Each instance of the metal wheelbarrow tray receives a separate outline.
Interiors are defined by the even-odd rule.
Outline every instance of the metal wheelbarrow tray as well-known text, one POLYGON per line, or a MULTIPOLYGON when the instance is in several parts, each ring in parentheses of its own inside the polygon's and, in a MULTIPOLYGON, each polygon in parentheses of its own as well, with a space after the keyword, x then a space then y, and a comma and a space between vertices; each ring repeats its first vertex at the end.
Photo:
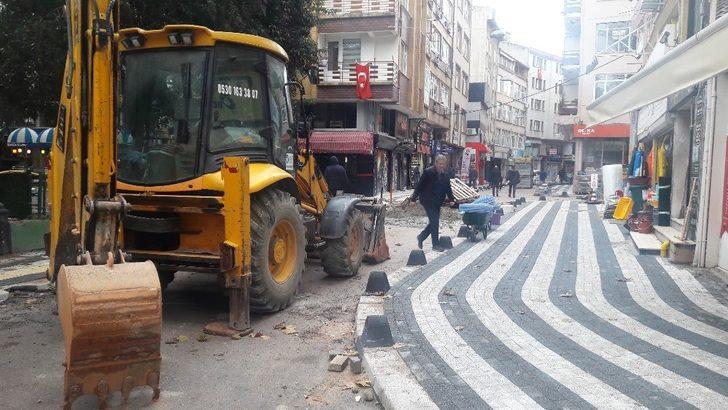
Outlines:
POLYGON ((491 220, 493 213, 489 212, 465 212, 462 216, 463 223, 469 227, 469 239, 473 242, 477 242, 477 236, 479 232, 483 234, 483 239, 487 239, 487 234, 491 227, 491 220))

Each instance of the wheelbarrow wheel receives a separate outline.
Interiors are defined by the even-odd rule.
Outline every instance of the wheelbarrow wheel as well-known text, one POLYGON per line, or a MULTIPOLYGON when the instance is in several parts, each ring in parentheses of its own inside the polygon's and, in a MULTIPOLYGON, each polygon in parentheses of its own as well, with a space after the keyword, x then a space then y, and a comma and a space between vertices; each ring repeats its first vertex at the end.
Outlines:
POLYGON ((470 232, 470 238, 469 238, 471 242, 477 242, 478 228, 476 227, 471 227, 470 232))

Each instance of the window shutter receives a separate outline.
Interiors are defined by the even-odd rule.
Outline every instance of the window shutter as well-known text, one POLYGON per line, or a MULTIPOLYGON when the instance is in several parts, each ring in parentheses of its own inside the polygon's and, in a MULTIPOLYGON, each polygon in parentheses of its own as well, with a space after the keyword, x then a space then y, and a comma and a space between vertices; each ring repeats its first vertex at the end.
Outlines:
POLYGON ((728 0, 719 0, 717 1, 716 10, 716 19, 728 14, 728 0))

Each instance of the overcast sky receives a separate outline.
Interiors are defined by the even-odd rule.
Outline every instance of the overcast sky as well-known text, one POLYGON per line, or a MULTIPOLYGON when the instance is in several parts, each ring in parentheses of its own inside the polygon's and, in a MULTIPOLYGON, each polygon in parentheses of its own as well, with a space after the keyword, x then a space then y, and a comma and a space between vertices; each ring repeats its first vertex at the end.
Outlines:
POLYGON ((532 47, 560 56, 562 55, 563 43, 564 22, 562 12, 563 0, 474 0, 473 4, 477 6, 488 6, 496 9, 496 20, 501 28, 511 33, 511 41, 527 46, 532 47))

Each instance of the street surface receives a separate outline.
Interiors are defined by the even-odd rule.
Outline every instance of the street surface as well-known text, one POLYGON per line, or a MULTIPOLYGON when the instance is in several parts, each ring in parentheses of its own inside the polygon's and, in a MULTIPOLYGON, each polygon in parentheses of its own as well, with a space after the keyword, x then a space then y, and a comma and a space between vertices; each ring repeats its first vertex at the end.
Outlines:
MULTIPOLYGON (((354 316, 358 298, 364 291, 368 274, 372 270, 391 271, 405 265, 410 250, 416 246, 416 235, 426 223, 419 206, 413 206, 406 211, 396 210, 388 217, 387 238, 392 259, 377 266, 363 265, 359 276, 351 279, 333 279, 326 276, 317 260, 309 259, 298 296, 290 308, 277 314, 253 317, 254 337, 245 337, 241 341, 209 335, 204 343, 197 340, 207 322, 227 319, 227 300, 221 292, 215 277, 201 274, 180 273, 164 294, 164 315, 162 341, 162 398, 150 407, 163 409, 258 408, 300 408, 325 406, 335 408, 378 408, 377 402, 367 402, 364 395, 369 379, 368 374, 354 375, 347 369, 341 373, 327 372, 329 350, 350 351, 354 344, 354 316), (274 328, 281 323, 286 324, 286 332, 274 328)), ((0 409, 60 408, 62 401, 63 371, 63 341, 56 311, 55 294, 49 293, 14 292, 0 305, 0 409)), ((40 252, 0 259, 0 288, 23 283, 43 283, 48 261, 40 252)), ((443 232, 452 234, 459 225, 451 219, 443 222, 443 232)), ((138 407, 146 404, 150 394, 146 391, 132 402, 138 407)), ((93 408, 92 402, 84 408, 93 408)))
POLYGON ((725 281, 708 271, 694 275, 655 256, 638 256, 619 225, 601 219, 596 207, 569 200, 531 203, 509 218, 505 224, 479 243, 466 242, 410 275, 390 291, 391 298, 385 301, 385 310, 394 334, 397 351, 433 403, 442 408, 635 408, 728 408, 728 291, 725 281))

